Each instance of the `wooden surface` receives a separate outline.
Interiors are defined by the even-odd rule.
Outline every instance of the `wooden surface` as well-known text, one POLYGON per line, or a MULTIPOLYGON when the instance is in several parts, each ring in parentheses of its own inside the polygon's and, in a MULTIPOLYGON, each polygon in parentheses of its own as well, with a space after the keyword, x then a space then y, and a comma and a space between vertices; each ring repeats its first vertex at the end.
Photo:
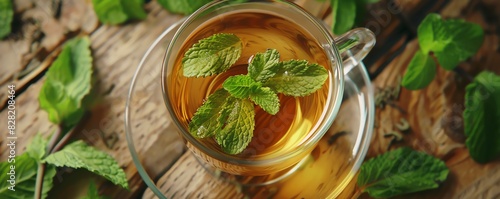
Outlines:
MULTIPOLYGON (((124 128, 124 110, 126 97, 131 79, 139 60, 152 42, 164 30, 183 16, 170 14, 153 1, 145 5, 149 17, 143 21, 134 21, 118 26, 100 25, 92 9, 90 0, 14 0, 15 16, 12 35, 0 42, 0 88, 12 84, 16 85, 18 154, 22 153, 33 136, 39 131, 46 137, 56 128, 48 120, 46 113, 39 108, 37 97, 44 79, 44 73, 57 55, 64 41, 77 35, 89 35, 92 43, 91 49, 94 60, 94 74, 99 100, 98 104, 80 126, 76 138, 81 138, 115 157, 126 172, 131 191, 120 189, 100 179, 99 184, 100 192, 115 198, 155 198, 142 181, 132 161, 126 144, 124 128)), ((463 94, 467 79, 449 71, 439 70, 436 80, 426 89, 419 91, 409 91, 402 89, 399 99, 395 102, 405 113, 393 107, 378 108, 376 114, 376 126, 367 157, 372 157, 386 151, 390 140, 383 136, 385 132, 393 130, 396 122, 402 117, 409 121, 412 131, 404 136, 404 140, 393 147, 406 145, 425 151, 444 160, 451 171, 448 180, 438 189, 404 196, 400 198, 500 198, 500 164, 498 160, 482 165, 471 160, 460 136, 460 128, 448 125, 463 108, 463 94)), ((394 85, 398 77, 403 74, 409 61, 418 47, 415 37, 416 26, 427 12, 440 12, 444 17, 461 18, 480 24, 485 30, 485 40, 478 54, 459 66, 469 73, 474 74, 483 69, 493 70, 500 74, 499 34, 500 30, 500 3, 496 0, 460 0, 420 1, 399 0, 395 1, 382 1, 370 7, 366 27, 372 22, 372 27, 377 34, 377 45, 365 62, 378 88, 394 85), (398 5, 402 12, 391 13, 388 20, 378 19, 372 13, 388 11, 392 4, 398 5)), ((164 103, 157 101, 155 93, 144 92, 144 98, 134 103, 144 108, 144 117, 149 118, 139 128, 143 130, 134 137, 139 155, 149 157, 142 160, 147 170, 165 194, 175 198, 243 198, 241 188, 215 180, 199 166, 193 156, 182 147, 182 142, 177 139, 166 139, 158 133, 176 131, 174 125, 160 113, 154 111, 164 103)), ((73 198, 81 192, 81 187, 72 188, 68 185, 75 179, 68 176, 78 172, 60 169, 56 181, 56 187, 69 187, 73 190, 62 193, 51 193, 54 198, 73 198)), ((324 18, 327 23, 332 23, 327 4, 311 0, 296 1, 316 16, 324 18)), ((6 118, 5 104, 7 92, 0 92, 0 118, 6 118)), ((356 189, 353 180, 338 198, 350 198, 356 189)), ((5 136, 0 136, 0 160, 6 160, 5 136)))

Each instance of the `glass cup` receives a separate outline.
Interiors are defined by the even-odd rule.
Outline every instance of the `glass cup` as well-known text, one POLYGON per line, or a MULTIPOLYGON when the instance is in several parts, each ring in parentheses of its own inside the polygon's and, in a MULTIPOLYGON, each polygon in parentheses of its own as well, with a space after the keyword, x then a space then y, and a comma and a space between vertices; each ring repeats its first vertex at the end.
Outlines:
MULTIPOLYGON (((186 145, 209 172, 222 179, 242 185, 257 186, 268 186, 290 178, 293 174, 304 175, 311 171, 304 169, 304 165, 314 165, 311 161, 321 164, 338 164, 331 160, 338 157, 338 161, 344 162, 335 169, 343 169, 348 172, 339 176, 339 182, 326 182, 334 188, 324 188, 328 196, 336 195, 345 187, 359 167, 366 153, 371 135, 374 114, 373 91, 366 71, 361 61, 375 44, 375 38, 373 33, 367 29, 362 28, 354 29, 338 37, 334 36, 323 22, 316 18, 300 7, 291 2, 274 0, 238 2, 234 1, 215 1, 204 6, 186 18, 182 23, 174 25, 163 33, 148 51, 141 62, 132 82, 126 109, 126 120, 127 138, 132 156, 139 172, 148 185, 158 196, 162 195, 143 168, 134 145, 133 136, 133 108, 130 104, 140 82, 151 82, 147 76, 144 81, 140 80, 141 73, 149 73, 151 77, 156 75, 154 71, 144 71, 149 67, 152 54, 158 54, 157 50, 164 50, 165 54, 161 72, 161 87, 166 108, 171 119, 178 128, 179 133, 186 145), (246 155, 229 155, 192 136, 187 129, 187 120, 181 118, 185 112, 179 111, 179 105, 174 90, 179 86, 179 82, 174 80, 179 75, 175 69, 176 62, 186 45, 185 42, 195 35, 209 21, 219 20, 231 13, 256 13, 276 16, 297 25, 301 32, 305 30, 318 46, 314 50, 321 50, 327 61, 327 66, 329 77, 323 89, 326 96, 322 110, 303 137, 299 141, 283 150, 279 150, 275 153, 259 156, 251 150, 246 150, 246 155), (329 139, 325 139, 325 134, 335 138, 337 129, 332 126, 342 106, 347 108, 343 111, 352 113, 345 121, 354 120, 352 134, 345 139, 348 144, 341 153, 335 152, 325 160, 318 157, 319 145, 323 149, 328 149, 332 147, 329 139), (345 102, 350 98, 352 102, 345 102), (351 110, 351 106, 357 108, 351 110)), ((204 90, 199 87, 191 87, 186 89, 181 87, 187 92, 204 92, 206 97, 214 90, 204 90)), ((287 113, 286 107, 279 110, 284 113, 283 117, 296 117, 296 112, 287 113)), ((210 33, 218 33, 222 29, 214 28, 210 33)), ((150 67, 156 71, 155 65, 150 67)), ((287 34, 294 34, 293 30, 287 34)), ((255 142, 259 143, 259 136, 255 142)))
MULTIPOLYGON (((344 81, 343 68, 357 64, 368 52, 375 42, 373 34, 368 29, 355 29, 335 40, 326 27, 314 17, 293 3, 284 1, 253 1, 242 3, 233 3, 229 1, 217 1, 207 5, 191 15, 186 20, 177 31, 167 49, 163 68, 162 79, 165 83, 163 88, 166 105, 172 118, 179 128, 182 136, 187 142, 187 146, 193 151, 196 156, 216 168, 228 173, 239 175, 263 176, 275 173, 291 167, 297 163, 310 153, 329 128, 334 120, 340 107, 344 90, 344 81), (225 30, 224 24, 220 27, 208 27, 200 28, 208 21, 224 21, 228 13, 233 17, 243 16, 237 21, 244 24, 233 24, 245 30, 245 26, 250 26, 251 21, 245 21, 246 14, 250 13, 267 14, 283 18, 308 31, 318 45, 330 61, 327 96, 325 104, 320 117, 304 138, 285 150, 277 150, 270 154, 256 158, 253 154, 242 156, 228 155, 221 151, 216 150, 192 136, 188 131, 186 119, 178 119, 188 110, 179 110, 180 102, 175 102, 181 100, 189 101, 192 99, 179 99, 181 95, 194 95, 194 92, 202 92, 199 87, 195 88, 178 88, 179 92, 169 91, 186 83, 180 79, 174 68, 178 61, 178 56, 182 56, 182 48, 186 46, 185 41, 192 37, 200 37, 192 34, 204 30, 210 34, 214 34, 225 30), (358 45, 351 49, 352 56, 346 56, 345 61, 340 57, 338 46, 347 45, 349 41, 355 41, 358 45)), ((262 20, 261 23, 269 23, 270 28, 279 28, 280 24, 270 24, 279 22, 262 20)), ((282 34, 290 34, 290 37, 303 37, 297 32, 282 34)), ((256 149, 247 149, 245 153, 255 153, 256 149)), ((283 117, 294 117, 289 115, 279 115, 283 117)), ((274 43, 269 43, 268 47, 273 47, 274 43)), ((259 138, 254 138, 254 142, 259 142, 259 138)), ((288 112, 285 106, 281 111, 288 112)), ((204 97, 212 92, 207 91, 204 97)), ((261 135, 269 137, 273 135, 261 135)), ((206 89, 211 89, 208 85, 206 89)), ((194 104, 198 103, 188 102, 194 104)))

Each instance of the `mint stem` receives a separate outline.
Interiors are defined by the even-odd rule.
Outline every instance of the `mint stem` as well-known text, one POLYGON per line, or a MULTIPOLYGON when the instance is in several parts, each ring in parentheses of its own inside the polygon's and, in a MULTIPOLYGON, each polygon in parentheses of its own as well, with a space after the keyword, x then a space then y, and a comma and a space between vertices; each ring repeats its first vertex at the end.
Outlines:
POLYGON ((61 138, 59 142, 51 149, 50 154, 54 153, 58 151, 67 143, 74 133, 75 132, 75 128, 72 128, 69 132, 64 135, 63 138, 61 138))
POLYGON ((41 163, 39 163, 38 166, 36 182, 35 187, 35 194, 34 198, 37 199, 41 199, 43 186, 43 181, 45 168, 45 164, 41 163))

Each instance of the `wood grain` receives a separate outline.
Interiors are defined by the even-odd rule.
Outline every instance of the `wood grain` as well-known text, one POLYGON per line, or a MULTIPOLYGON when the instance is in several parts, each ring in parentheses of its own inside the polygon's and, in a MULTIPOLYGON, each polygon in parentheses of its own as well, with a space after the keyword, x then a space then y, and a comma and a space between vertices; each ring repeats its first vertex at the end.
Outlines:
MULTIPOLYGON (((154 1, 147 4, 148 19, 141 21, 134 21, 118 26, 100 25, 88 0, 14 0, 15 16, 12 34, 0 42, 0 88, 15 83, 17 90, 16 104, 17 122, 17 153, 21 154, 35 134, 39 132, 46 138, 56 129, 48 120, 46 113, 39 108, 37 97, 44 80, 44 73, 57 56, 64 41, 77 35, 89 35, 92 42, 92 50, 98 102, 82 124, 75 139, 81 138, 116 158, 125 171, 131 187, 130 191, 123 190, 103 180, 99 181, 100 192, 115 198, 156 198, 149 189, 142 193, 146 188, 133 163, 127 147, 123 125, 125 101, 131 79, 139 60, 156 37, 165 29, 182 17, 168 13, 154 1), (57 7, 60 2, 60 14, 57 7)), ((393 148, 405 145, 430 153, 444 160, 451 172, 448 180, 438 189, 407 195, 400 198, 499 198, 500 174, 500 161, 495 161, 488 164, 480 165, 471 160, 463 143, 452 138, 448 135, 460 134, 459 127, 444 125, 455 117, 454 113, 463 110, 464 87, 467 83, 466 78, 440 69, 436 78, 429 87, 420 91, 403 90, 397 103, 406 113, 389 106, 377 110, 377 127, 374 132, 368 157, 372 157, 386 151, 389 141, 383 134, 394 129, 394 123, 403 117, 409 121, 412 128, 411 132, 404 135, 404 141, 396 144, 393 148)), ((414 53, 418 48, 418 43, 411 34, 422 17, 415 17, 430 12, 440 11, 443 16, 453 18, 458 17, 480 24, 486 31, 484 43, 479 53, 459 66, 470 74, 475 74, 484 69, 500 72, 499 34, 500 30, 500 3, 495 0, 440 0, 432 4, 422 1, 399 0, 393 1, 387 0, 368 7, 374 10, 388 10, 390 2, 394 2, 402 8, 402 13, 391 14, 391 19, 377 34, 378 43, 368 60, 371 73, 379 75, 373 82, 379 88, 393 85, 404 72, 414 53)), ((135 106, 144 107, 140 113, 145 119, 141 125, 134 127, 134 140, 137 144, 142 163, 164 193, 172 198, 244 198, 241 188, 215 180, 199 166, 191 153, 184 151, 183 144, 176 135, 176 129, 166 114, 156 111, 164 104, 157 94, 145 89, 141 99, 133 102, 135 106)), ((314 0, 297 0, 297 2, 316 16, 324 18, 327 23, 332 23, 327 2, 321 3, 314 0)), ((354 179, 338 198, 350 198, 356 190, 354 179)), ((6 92, 0 92, 0 118, 7 118, 5 108, 6 92)), ((0 161, 7 159, 5 139, 3 135, 0 139, 0 161)), ((62 191, 70 178, 64 178, 64 170, 59 170, 63 177, 57 179, 62 191)), ((63 197, 74 198, 82 191, 67 190, 63 197)), ((371 21, 381 24, 372 14, 368 16, 365 26, 371 21)))
MULTIPOLYGON (((131 159, 125 138, 124 125, 124 116, 125 102, 132 76, 140 59, 146 50, 161 32, 173 23, 178 21, 182 16, 170 14, 155 2, 149 3, 146 8, 149 13, 148 18, 140 22, 133 22, 118 26, 101 25, 94 30, 90 27, 93 22, 84 17, 93 13, 90 1, 74 1, 64 1, 63 6, 70 6, 67 13, 63 12, 60 18, 48 20, 62 23, 49 27, 64 30, 61 25, 67 23, 68 30, 83 30, 77 34, 90 33, 91 47, 93 59, 95 86, 98 99, 97 106, 91 110, 89 118, 84 121, 75 138, 81 138, 116 158, 121 166, 125 169, 131 187, 130 191, 124 190, 106 183, 101 183, 102 192, 117 198, 127 198, 138 195, 144 189, 144 185, 131 159), (116 142, 110 146, 110 140, 116 142)), ((17 88, 26 87, 17 91, 16 103, 17 121, 17 154, 21 154, 35 134, 40 132, 45 138, 57 128, 49 122, 46 112, 40 109, 38 102, 38 95, 45 78, 37 79, 38 73, 42 74, 57 54, 55 50, 59 44, 53 45, 54 41, 43 48, 54 53, 42 58, 48 61, 43 61, 24 78, 33 78, 27 81, 13 77, 19 74, 23 69, 22 61, 13 56, 7 57, 2 57, 2 64, 4 59, 18 63, 1 68, 13 73, 5 79, 11 79, 2 83, 1 87, 11 84, 15 84, 17 88), (23 81, 27 85, 20 85, 23 81)), ((158 106, 163 106, 163 101, 158 99, 157 93, 148 93, 146 89, 141 100, 134 102, 135 106, 142 107, 142 113, 150 119, 141 126, 136 127, 135 131, 144 133, 133 136, 139 147, 138 153, 142 155, 148 154, 152 158, 143 160, 146 168, 153 176, 161 172, 184 152, 175 146, 182 146, 181 142, 177 137, 173 125, 164 117, 164 113, 156 111, 158 106), (158 134, 173 131, 174 140, 164 136, 158 140, 158 134)), ((36 3, 26 7, 25 12, 44 13, 38 5, 47 4, 51 1, 36 3)), ((0 139, 0 160, 7 160, 5 138, 3 135, 0 139)), ((7 111, 1 111, 0 117, 7 118, 7 111)), ((1 100, 7 92, 2 92, 1 100)), ((13 50, 2 48, 2 51, 13 50)), ((2 42, 12 42, 10 39, 2 42)), ((69 198, 72 193, 68 190, 69 198)), ((96 18, 88 16, 91 20, 96 18)))

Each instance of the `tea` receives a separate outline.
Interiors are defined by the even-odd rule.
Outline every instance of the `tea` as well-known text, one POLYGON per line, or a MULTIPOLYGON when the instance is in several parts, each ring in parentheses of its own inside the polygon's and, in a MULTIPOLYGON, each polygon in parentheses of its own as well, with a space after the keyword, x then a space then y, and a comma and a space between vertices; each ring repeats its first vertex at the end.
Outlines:
MULTIPOLYGON (((174 113, 186 130, 189 122, 198 108, 208 96, 221 87, 224 80, 231 76, 241 74, 247 74, 248 63, 256 53, 261 53, 270 48, 278 49, 281 60, 299 59, 322 65, 328 69, 331 63, 323 49, 308 32, 290 20, 271 14, 254 10, 247 11, 229 12, 206 22, 195 30, 182 45, 176 57, 175 63, 170 76, 167 76, 168 93, 174 113), (192 78, 184 77, 181 64, 184 53, 195 43, 216 33, 232 33, 239 37, 243 43, 242 54, 238 61, 227 71, 218 75, 201 78, 192 78)), ((306 97, 293 97, 280 95, 280 111, 275 115, 271 115, 256 106, 255 111, 255 125, 254 135, 250 144, 240 155, 234 155, 241 159, 255 160, 275 158, 294 150, 314 135, 317 121, 321 119, 323 110, 327 100, 329 85, 325 84, 321 89, 306 97)), ((301 160, 310 151, 306 151, 279 166, 258 170, 248 167, 244 168, 214 160, 209 155, 201 153, 196 147, 189 146, 199 156, 218 167, 236 174, 242 174, 263 175, 277 172, 288 167, 301 160)), ((207 147, 224 154, 214 139, 201 139, 200 141, 207 147)))

